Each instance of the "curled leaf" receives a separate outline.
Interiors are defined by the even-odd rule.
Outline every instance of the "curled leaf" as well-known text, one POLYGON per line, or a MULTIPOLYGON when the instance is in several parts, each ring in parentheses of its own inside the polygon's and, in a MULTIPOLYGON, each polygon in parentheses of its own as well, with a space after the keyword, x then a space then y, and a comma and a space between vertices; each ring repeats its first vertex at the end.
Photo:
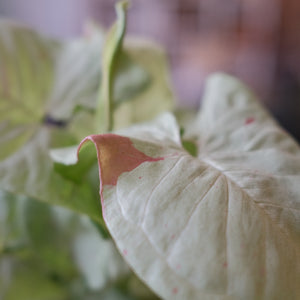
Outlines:
POLYGON ((174 97, 170 89, 169 74, 164 53, 160 47, 151 42, 140 39, 131 38, 125 41, 125 37, 127 18, 128 1, 121 1, 116 4, 117 19, 108 33, 103 51, 102 62, 102 75, 100 95, 98 103, 96 127, 101 132, 107 132, 127 126, 133 123, 151 119, 161 112, 172 108, 174 97))
POLYGON ((163 299, 296 299, 300 297, 299 284, 299 215, 300 149, 296 142, 285 133, 261 107, 252 94, 238 81, 226 75, 218 74, 209 79, 202 109, 199 114, 195 134, 199 146, 196 158, 184 150, 180 142, 179 129, 172 115, 164 115, 152 125, 137 126, 121 133, 127 137, 115 135, 90 136, 84 141, 91 140, 96 147, 100 172, 100 189, 104 217, 109 230, 124 258, 141 278, 163 299))

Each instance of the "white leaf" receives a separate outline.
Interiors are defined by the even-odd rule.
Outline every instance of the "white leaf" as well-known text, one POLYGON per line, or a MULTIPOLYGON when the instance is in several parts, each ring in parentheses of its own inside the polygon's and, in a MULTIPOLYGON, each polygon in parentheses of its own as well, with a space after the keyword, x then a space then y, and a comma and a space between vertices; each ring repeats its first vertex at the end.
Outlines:
POLYGON ((282 130, 261 107, 252 94, 238 81, 226 75, 217 74, 208 81, 202 110, 199 114, 194 133, 198 144, 198 157, 192 157, 180 145, 177 126, 167 114, 157 121, 160 125, 136 127, 123 133, 131 138, 112 134, 86 137, 96 145, 100 171, 100 187, 104 219, 124 258, 141 278, 163 299, 299 299, 299 258, 300 152, 298 144, 282 130))

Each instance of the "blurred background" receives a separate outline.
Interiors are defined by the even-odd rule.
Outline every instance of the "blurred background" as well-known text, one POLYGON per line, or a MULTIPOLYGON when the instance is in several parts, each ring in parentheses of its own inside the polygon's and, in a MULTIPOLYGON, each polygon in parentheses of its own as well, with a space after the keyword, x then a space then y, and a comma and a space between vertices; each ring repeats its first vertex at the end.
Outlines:
MULTIPOLYGON (((248 84, 256 93, 284 127, 300 141, 300 0, 294 0, 142 0, 132 0, 129 12, 128 29, 129 33, 141 35, 154 39, 164 46, 169 57, 173 82, 181 105, 192 107, 199 107, 204 81, 208 74, 215 71, 224 71, 237 76, 248 84)), ((116 1, 110 0, 25 0, 0 0, 0 16, 17 19, 42 32, 54 37, 69 38, 81 35, 85 21, 92 18, 107 28, 115 19, 114 5, 116 1)))

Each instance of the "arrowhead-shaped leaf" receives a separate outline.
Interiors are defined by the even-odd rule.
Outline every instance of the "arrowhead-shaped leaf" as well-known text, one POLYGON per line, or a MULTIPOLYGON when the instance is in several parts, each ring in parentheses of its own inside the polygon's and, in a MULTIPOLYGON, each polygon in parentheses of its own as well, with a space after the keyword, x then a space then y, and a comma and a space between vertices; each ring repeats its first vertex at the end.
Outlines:
POLYGON ((100 174, 100 189, 104 219, 121 253, 138 275, 160 296, 166 299, 299 299, 299 260, 300 150, 296 142, 281 129, 260 106, 253 96, 241 83, 226 75, 215 75, 209 80, 204 99, 203 108, 199 115, 194 133, 198 146, 197 158, 184 151, 180 141, 179 130, 172 115, 165 115, 153 125, 138 126, 123 132, 123 136, 113 134, 87 137, 84 142, 91 140, 96 145, 100 174))
MULTIPOLYGON (((54 171, 49 152, 50 147, 66 146, 78 142, 77 138, 69 132, 69 121, 74 109, 81 102, 83 92, 87 98, 91 99, 96 91, 91 91, 92 87, 85 83, 70 92, 63 93, 68 85, 68 76, 74 85, 78 79, 79 74, 65 68, 65 81, 56 81, 60 78, 61 68, 66 61, 66 50, 75 61, 83 54, 76 50, 86 49, 90 56, 81 64, 80 75, 90 69, 90 63, 95 58, 89 53, 93 50, 99 51, 99 42, 95 43, 82 39, 68 45, 44 37, 29 29, 7 21, 1 21, 0 32, 0 158, 0 189, 11 193, 25 195, 35 199, 63 205, 80 212, 86 213, 99 220, 99 206, 95 198, 91 183, 87 180, 75 185, 71 180, 66 180, 54 171), (55 115, 52 105, 60 109, 61 115, 55 115), (83 207, 80 203, 83 198, 88 202, 83 207), (62 96, 59 103, 56 95, 62 96)), ((99 82, 99 76, 92 73, 99 82)))

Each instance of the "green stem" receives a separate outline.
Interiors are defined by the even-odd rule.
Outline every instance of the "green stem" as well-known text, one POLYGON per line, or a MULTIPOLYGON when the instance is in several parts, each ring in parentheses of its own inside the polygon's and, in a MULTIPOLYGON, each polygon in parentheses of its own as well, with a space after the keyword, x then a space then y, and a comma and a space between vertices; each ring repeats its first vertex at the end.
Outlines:
POLYGON ((121 1, 116 4, 117 21, 112 27, 108 34, 105 46, 103 51, 102 76, 102 80, 100 88, 100 96, 99 103, 98 107, 100 115, 105 119, 105 131, 112 131, 114 128, 114 83, 117 71, 116 68, 117 61, 122 51, 123 40, 126 30, 126 16, 128 1, 121 1))
POLYGON ((115 52, 112 59, 111 64, 112 62, 109 83, 109 87, 110 97, 107 99, 108 103, 109 110, 108 115, 109 115, 108 122, 108 131, 112 131, 114 127, 114 115, 113 117, 114 109, 114 105, 115 101, 114 96, 114 84, 116 68, 115 69, 116 62, 118 58, 119 57, 123 47, 123 40, 125 35, 127 22, 127 13, 128 1, 123 1, 116 4, 117 22, 117 28, 118 32, 117 34, 118 38, 118 42, 114 52, 115 52))

